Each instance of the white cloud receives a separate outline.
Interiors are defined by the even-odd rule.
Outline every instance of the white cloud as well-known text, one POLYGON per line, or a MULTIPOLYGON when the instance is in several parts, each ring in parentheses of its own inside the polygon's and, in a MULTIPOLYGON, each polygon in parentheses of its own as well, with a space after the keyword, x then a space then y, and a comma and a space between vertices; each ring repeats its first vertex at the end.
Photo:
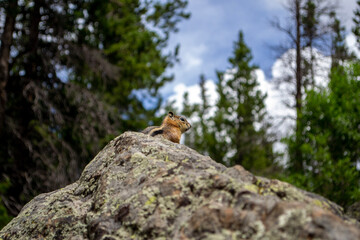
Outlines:
MULTIPOLYGON (((279 137, 283 137, 288 136, 295 123, 294 120, 296 116, 295 108, 290 107, 295 105, 294 92, 295 94, 295 80, 294 76, 295 62, 295 49, 291 49, 286 52, 278 59, 275 62, 272 68, 273 79, 269 83, 268 91, 265 91, 268 95, 266 102, 267 109, 269 113, 274 119, 273 123, 277 133, 279 133, 279 137), (289 77, 291 82, 287 83, 283 82, 281 84, 275 85, 275 80, 284 78, 285 77, 289 77)), ((328 75, 330 71, 331 62, 331 58, 323 55, 320 51, 313 49, 313 54, 315 58, 314 69, 315 76, 314 77, 316 87, 325 87, 328 82, 328 75)), ((304 51, 303 56, 305 58, 310 59, 311 55, 310 49, 304 51)))
POLYGON ((350 51, 355 53, 356 54, 357 58, 360 58, 360 52, 357 46, 357 44, 355 36, 353 33, 351 33, 347 35, 345 40, 347 45, 348 46, 350 51))
POLYGON ((357 7, 356 0, 340 0, 342 1, 337 1, 338 5, 337 13, 343 25, 345 25, 346 29, 350 32, 351 28, 353 25, 352 16, 353 18, 353 12, 357 7))
MULTIPOLYGON (((174 94, 168 98, 169 103, 170 102, 175 101, 175 105, 174 106, 178 111, 182 111, 183 107, 183 97, 186 92, 188 92, 189 105, 190 104, 200 104, 201 102, 201 90, 199 84, 188 86, 184 84, 179 84, 175 86, 174 90, 174 94)), ((213 80, 206 80, 205 83, 206 93, 208 97, 209 104, 210 106, 214 106, 218 98, 218 96, 216 90, 216 85, 213 80)), ((210 110, 209 114, 213 115, 214 114, 214 110, 210 110)))

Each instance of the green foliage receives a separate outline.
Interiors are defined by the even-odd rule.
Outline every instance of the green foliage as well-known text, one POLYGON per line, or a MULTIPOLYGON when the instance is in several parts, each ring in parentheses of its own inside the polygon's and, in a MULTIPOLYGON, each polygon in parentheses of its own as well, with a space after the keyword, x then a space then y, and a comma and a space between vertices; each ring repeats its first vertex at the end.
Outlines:
POLYGON ((209 105, 209 99, 205 85, 205 79, 202 75, 200 79, 201 99, 201 104, 188 105, 188 97, 185 93, 184 100, 183 114, 191 117, 196 121, 192 121, 193 129, 186 135, 186 144, 203 153, 209 155, 214 159, 227 165, 241 164, 246 168, 257 173, 263 173, 270 168, 275 166, 275 155, 272 150, 272 141, 268 131, 269 127, 264 103, 266 96, 258 88, 258 83, 255 74, 256 66, 251 63, 252 57, 250 49, 246 46, 242 32, 240 31, 238 41, 234 43, 233 56, 228 60, 231 65, 230 71, 222 72, 218 72, 218 78, 217 89, 218 99, 214 106, 209 105))
POLYGON ((2 200, 2 196, 5 195, 11 184, 9 179, 7 178, 4 180, 6 181, 0 182, 0 229, 2 229, 12 218, 13 217, 9 216, 8 212, 2 200))
MULTIPOLYGON (((285 140, 288 148, 289 160, 287 164, 286 179, 300 187, 319 193, 342 205, 347 206, 359 198, 359 172, 356 167, 359 163, 359 142, 358 138, 359 132, 359 120, 358 113, 359 97, 358 64, 353 65, 349 70, 342 67, 355 57, 349 51, 345 43, 345 30, 335 13, 336 8, 331 0, 321 1, 305 0, 307 1, 289 1, 289 9, 297 26, 295 34, 290 28, 277 27, 290 37, 291 41, 298 49, 297 55, 296 70, 293 76, 289 75, 277 81, 294 83, 296 92, 291 92, 296 101, 296 127, 293 134, 285 140), (330 53, 332 61, 332 71, 329 86, 324 89, 317 89, 315 82, 315 68, 317 60, 313 52, 315 48, 321 52, 330 53), (297 17, 299 13, 302 17, 300 22, 297 17), (301 7, 297 8, 295 3, 299 3, 301 7), (310 49, 310 57, 307 56, 310 49)), ((359 36, 359 10, 355 10, 354 26, 354 35, 359 36)), ((287 64, 292 64, 292 60, 287 64)))
POLYGON ((177 23, 190 16, 185 11, 187 0, 148 1, 134 0, 121 0, 107 1, 99 0, 79 1, 75 0, 43 1, 17 1, 9 0, 0 5, 0 11, 7 16, 16 14, 16 28, 7 30, 11 38, 11 55, 5 61, 9 61, 9 79, 6 86, 5 131, 0 130, 0 181, 5 179, 4 172, 11 180, 11 186, 4 196, 10 215, 16 215, 23 205, 37 194, 61 187, 77 179, 83 168, 110 138, 126 130, 140 130, 156 119, 155 114, 162 101, 158 89, 173 78, 164 72, 177 61, 178 47, 171 51, 164 51, 171 33, 177 30, 177 23), (11 1, 15 7, 6 7, 11 1))
POLYGON ((208 102, 209 98, 205 84, 205 76, 201 74, 199 84, 200 89, 201 103, 195 104, 193 105, 189 104, 189 98, 188 93, 185 93, 183 97, 183 107, 182 114, 197 119, 197 121, 191 121, 192 127, 190 132, 186 134, 185 140, 185 144, 191 147, 204 154, 209 154, 209 149, 213 149, 217 147, 214 141, 213 132, 210 131, 210 124, 209 114, 210 106, 208 102), (206 139, 206 141, 203 140, 206 139))
POLYGON ((258 83, 254 72, 257 67, 251 64, 252 57, 250 49, 246 46, 242 32, 240 32, 238 40, 234 45, 233 56, 228 60, 231 64, 231 69, 229 73, 218 73, 219 78, 218 87, 219 100, 216 106, 217 110, 214 119, 216 123, 216 130, 225 134, 220 138, 216 138, 223 146, 223 150, 228 154, 234 152, 230 155, 224 157, 223 160, 231 165, 240 164, 249 170, 263 169, 271 165, 272 161, 271 157, 272 145, 267 139, 267 128, 265 120, 266 112, 264 102, 266 95, 262 94, 258 88, 258 83), (262 125, 257 130, 256 124, 262 125))
POLYGON ((312 45, 314 40, 317 36, 319 25, 318 8, 314 1, 310 0, 307 0, 303 8, 303 13, 301 21, 302 21, 305 41, 305 45, 307 46, 311 46, 312 45))
MULTIPOLYGON (((344 206, 347 206, 356 201, 360 201, 360 172, 356 167, 360 158, 360 130, 359 132, 360 120, 359 116, 360 108, 360 83, 358 79, 360 75, 360 64, 354 64, 347 68, 341 67, 333 68, 328 88, 317 91, 313 90, 307 93, 306 102, 302 115, 302 123, 304 127, 301 138, 302 145, 300 146, 303 162, 304 173, 297 173, 291 172, 289 180, 299 186, 318 193, 344 206)), ((291 164, 294 151, 293 145, 295 144, 294 136, 288 139, 291 164)))
POLYGON ((273 80, 283 89, 284 85, 287 89, 283 93, 292 97, 295 104, 288 104, 288 108, 293 108, 296 114, 295 121, 296 126, 294 130, 296 133, 294 137, 295 142, 288 147, 292 149, 292 161, 289 167, 294 172, 302 172, 301 145, 301 137, 303 128, 302 123, 302 109, 305 92, 316 87, 316 80, 317 70, 322 59, 319 60, 317 52, 321 52, 325 55, 329 55, 332 50, 330 47, 333 33, 332 22, 330 19, 336 8, 335 1, 331 0, 293 0, 287 1, 286 8, 289 16, 283 24, 278 21, 273 21, 273 26, 282 32, 286 34, 288 40, 286 45, 282 43, 279 47, 280 53, 287 52, 281 59, 282 63, 287 69, 285 72, 273 80), (295 50, 292 54, 291 48, 295 50))
POLYGON ((288 175, 286 177, 282 176, 282 180, 289 182, 303 189, 317 193, 331 200, 336 202, 342 206, 347 207, 353 203, 359 201, 360 197, 359 182, 360 175, 359 172, 348 159, 342 159, 335 162, 329 159, 322 158, 316 171, 308 171, 304 174, 297 173, 288 175))

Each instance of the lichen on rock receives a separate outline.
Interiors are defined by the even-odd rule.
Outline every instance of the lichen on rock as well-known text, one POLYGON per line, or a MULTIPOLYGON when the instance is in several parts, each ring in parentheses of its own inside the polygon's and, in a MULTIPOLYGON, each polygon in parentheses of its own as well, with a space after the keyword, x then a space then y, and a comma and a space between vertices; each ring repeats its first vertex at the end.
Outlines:
POLYGON ((64 188, 37 196, 23 208, 19 215, 0 231, 0 238, 5 239, 342 239, 360 239, 360 229, 356 221, 346 216, 338 205, 318 195, 301 190, 287 183, 255 176, 240 166, 228 168, 197 152, 183 145, 173 143, 164 139, 150 137, 140 133, 126 132, 113 140, 87 165, 78 181, 64 188))

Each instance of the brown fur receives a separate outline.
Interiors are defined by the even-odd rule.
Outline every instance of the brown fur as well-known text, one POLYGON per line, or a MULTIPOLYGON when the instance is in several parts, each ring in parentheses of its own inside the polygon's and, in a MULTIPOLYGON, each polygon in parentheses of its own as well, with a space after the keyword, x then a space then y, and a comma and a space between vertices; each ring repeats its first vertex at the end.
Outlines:
POLYGON ((179 143, 181 138, 181 134, 185 132, 191 128, 191 124, 184 117, 173 114, 173 112, 169 112, 167 116, 164 119, 161 125, 162 126, 152 126, 148 127, 141 132, 143 133, 152 136, 162 135, 165 138, 173 142, 178 143, 179 143))

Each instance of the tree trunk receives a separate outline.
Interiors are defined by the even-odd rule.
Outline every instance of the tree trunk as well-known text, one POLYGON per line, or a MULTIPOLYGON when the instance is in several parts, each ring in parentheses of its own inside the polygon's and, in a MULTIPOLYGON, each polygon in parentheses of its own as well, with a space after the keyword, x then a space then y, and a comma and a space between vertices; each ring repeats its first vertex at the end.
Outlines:
POLYGON ((302 100, 302 89, 303 85, 302 76, 302 69, 301 62, 302 64, 301 45, 301 15, 300 10, 301 6, 301 0, 295 0, 296 20, 296 114, 297 112, 296 119, 296 159, 294 165, 295 171, 302 171, 302 161, 300 148, 301 142, 301 135, 302 131, 301 122, 302 100))
POLYGON ((25 66, 26 76, 32 81, 37 79, 36 75, 36 70, 38 63, 37 54, 36 52, 38 47, 39 37, 39 26, 41 19, 40 8, 41 8, 43 4, 43 0, 37 0, 39 1, 35 1, 35 5, 31 13, 30 23, 31 22, 29 37, 29 41, 27 44, 26 49, 27 55, 28 53, 27 63, 25 66))
POLYGON ((5 11, 6 12, 6 16, 3 34, 2 34, 1 38, 0 57, 0 136, 3 132, 5 121, 5 113, 7 98, 6 87, 9 77, 9 67, 10 49, 12 42, 12 38, 14 30, 17 11, 17 0, 10 0, 7 7, 5 11))

